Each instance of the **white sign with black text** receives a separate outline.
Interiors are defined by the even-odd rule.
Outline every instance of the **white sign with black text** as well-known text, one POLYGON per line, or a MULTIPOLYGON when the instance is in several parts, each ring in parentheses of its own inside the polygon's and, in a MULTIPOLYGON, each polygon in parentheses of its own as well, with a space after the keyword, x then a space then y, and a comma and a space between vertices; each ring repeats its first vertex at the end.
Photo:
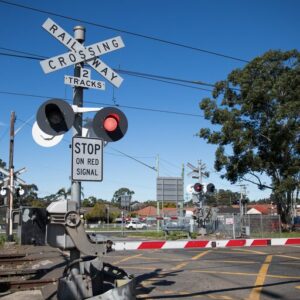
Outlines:
POLYGON ((74 86, 78 86, 86 88, 91 88, 96 89, 105 90, 105 82, 101 81, 93 80, 91 78, 91 70, 89 69, 81 68, 80 71, 80 77, 67 76, 66 74, 64 77, 64 83, 70 85, 74 86))
POLYGON ((121 37, 119 36, 93 44, 89 46, 84 46, 69 34, 61 27, 52 20, 49 17, 42 26, 46 31, 72 51, 41 61, 40 63, 42 68, 45 73, 49 73, 78 63, 85 62, 97 71, 101 75, 116 87, 120 86, 123 80, 123 78, 115 71, 98 58, 98 56, 123 48, 125 46, 121 37))
POLYGON ((94 138, 73 137, 72 144, 72 180, 77 181, 103 181, 103 140, 94 138))

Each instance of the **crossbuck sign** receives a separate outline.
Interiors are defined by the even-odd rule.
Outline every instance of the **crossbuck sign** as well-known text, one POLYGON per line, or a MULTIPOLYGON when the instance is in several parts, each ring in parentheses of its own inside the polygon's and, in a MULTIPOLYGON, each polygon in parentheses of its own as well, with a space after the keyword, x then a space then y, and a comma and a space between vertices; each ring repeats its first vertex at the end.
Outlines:
POLYGON ((101 75, 105 78, 112 84, 117 87, 119 87, 124 79, 97 57, 99 56, 119 49, 125 47, 121 37, 119 36, 96 43, 85 47, 57 24, 49 18, 41 26, 50 34, 72 51, 41 61, 40 65, 45 73, 49 73, 78 63, 85 62, 97 71, 101 75))

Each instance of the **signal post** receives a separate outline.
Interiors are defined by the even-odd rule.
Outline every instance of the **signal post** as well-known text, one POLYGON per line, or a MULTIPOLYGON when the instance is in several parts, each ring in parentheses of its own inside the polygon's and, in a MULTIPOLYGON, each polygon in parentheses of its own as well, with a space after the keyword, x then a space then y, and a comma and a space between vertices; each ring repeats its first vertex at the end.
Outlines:
MULTIPOLYGON (((72 177, 71 190, 71 199, 77 203, 77 208, 79 213, 81 205, 81 181, 74 181, 72 177)), ((76 105, 78 107, 83 107, 83 87, 78 86, 74 86, 73 91, 73 105, 76 105)), ((75 116, 73 126, 73 138, 77 136, 82 137, 82 114, 77 113, 75 116)), ((84 43, 85 39, 85 28, 81 26, 77 26, 73 28, 75 40, 82 44, 84 43)), ((70 262, 80 259, 80 252, 77 248, 70 250, 70 262)), ((80 77, 82 68, 84 63, 77 63, 74 68, 74 77, 80 77)), ((79 263, 75 264, 73 269, 79 274, 79 263)), ((69 212, 69 207, 67 204, 67 209, 69 212)))
POLYGON ((206 233, 205 223, 207 218, 205 215, 203 204, 205 199, 205 193, 214 193, 215 187, 213 183, 207 184, 203 183, 203 177, 208 178, 210 173, 205 172, 206 166, 200 161, 198 161, 198 166, 196 167, 190 163, 186 164, 192 171, 187 174, 198 180, 195 184, 191 184, 187 186, 187 192, 193 195, 193 201, 197 207, 197 212, 196 221, 199 229, 199 233, 204 234, 206 233))
POLYGON ((119 141, 125 134, 128 127, 127 119, 123 112, 114 107, 96 108, 83 108, 83 89, 89 86, 97 89, 104 90, 105 86, 104 82, 92 80, 90 69, 84 69, 85 62, 94 69, 114 86, 119 87, 123 80, 117 73, 100 60, 98 56, 124 47, 122 39, 118 37, 91 45, 87 47, 82 46, 85 40, 85 28, 81 26, 74 27, 74 38, 52 20, 48 18, 43 25, 44 29, 72 51, 43 61, 40 65, 46 74, 74 64, 74 77, 65 76, 65 83, 74 86, 72 106, 60 99, 51 99, 43 103, 38 109, 36 123, 33 127, 33 138, 40 146, 51 147, 60 142, 64 134, 73 127, 72 142, 72 165, 71 188, 71 201, 62 200, 48 205, 49 224, 47 226, 47 242, 50 246, 57 247, 63 250, 70 250, 70 263, 68 268, 70 272, 66 272, 59 282, 58 291, 58 299, 80 300, 99 295, 103 299, 114 299, 122 289, 122 297, 117 299, 126 300, 135 299, 134 290, 134 281, 122 270, 111 265, 105 265, 102 259, 103 255, 111 250, 111 242, 103 239, 99 244, 93 244, 87 237, 79 213, 81 198, 81 181, 103 181, 103 148, 105 143, 119 141), (96 111, 92 125, 85 129, 85 135, 83 135, 82 113, 96 111), (104 288, 106 280, 112 280, 111 275, 115 274, 114 282, 115 288, 104 288), (81 253, 95 258, 90 260, 87 264, 81 260, 81 253), (122 281, 118 287, 118 280, 122 281))

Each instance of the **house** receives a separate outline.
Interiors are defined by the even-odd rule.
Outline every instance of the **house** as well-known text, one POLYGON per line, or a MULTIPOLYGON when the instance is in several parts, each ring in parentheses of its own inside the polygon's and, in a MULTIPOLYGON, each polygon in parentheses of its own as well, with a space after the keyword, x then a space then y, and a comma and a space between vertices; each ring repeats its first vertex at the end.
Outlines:
POLYGON ((156 217, 157 215, 157 208, 153 206, 149 206, 145 207, 141 209, 134 211, 137 215, 138 217, 143 218, 152 217, 156 217))
MULTIPOLYGON (((148 206, 144 208, 136 211, 135 212, 139 218, 156 218, 158 215, 157 208, 153 206, 148 206)), ((163 208, 163 212, 160 208, 159 215, 160 216, 164 215, 163 216, 172 218, 173 217, 177 217, 178 215, 178 209, 173 207, 172 208, 168 207, 169 208, 163 208)), ((183 209, 185 212, 189 211, 189 215, 192 215, 196 209, 195 207, 188 207, 183 209)))
POLYGON ((252 214, 269 215, 277 215, 277 206, 272 204, 256 204, 254 205, 249 205, 247 206, 248 210, 247 209, 247 214, 252 214))

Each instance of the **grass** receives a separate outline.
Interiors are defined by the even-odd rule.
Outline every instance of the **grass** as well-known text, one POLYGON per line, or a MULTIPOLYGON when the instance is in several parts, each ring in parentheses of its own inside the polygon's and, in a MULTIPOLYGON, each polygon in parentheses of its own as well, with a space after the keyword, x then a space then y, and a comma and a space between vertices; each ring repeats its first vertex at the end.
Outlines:
POLYGON ((272 233, 262 233, 264 234, 259 233, 255 233, 251 234, 251 238, 296 238, 296 237, 300 238, 300 232, 274 232, 272 233))
MULTIPOLYGON (((178 231, 170 232, 168 236, 162 231, 153 231, 143 232, 125 231, 126 236, 131 237, 142 237, 146 238, 165 239, 170 240, 187 239, 187 233, 182 231, 178 231)), ((272 233, 264 233, 262 236, 261 233, 253 234, 248 238, 300 238, 300 232, 276 232, 272 233)), ((196 233, 191 233, 191 238, 193 239, 202 238, 204 237, 198 237, 200 236, 196 233)), ((205 238, 205 239, 209 239, 210 237, 208 234, 205 238)))
POLYGON ((6 235, 4 234, 0 234, 0 247, 4 247, 3 246, 6 241, 6 235))
POLYGON ((136 232, 130 231, 129 235, 128 232, 128 231, 126 232, 128 237, 141 237, 152 238, 156 238, 161 239, 166 237, 162 231, 156 231, 140 232, 136 232))

